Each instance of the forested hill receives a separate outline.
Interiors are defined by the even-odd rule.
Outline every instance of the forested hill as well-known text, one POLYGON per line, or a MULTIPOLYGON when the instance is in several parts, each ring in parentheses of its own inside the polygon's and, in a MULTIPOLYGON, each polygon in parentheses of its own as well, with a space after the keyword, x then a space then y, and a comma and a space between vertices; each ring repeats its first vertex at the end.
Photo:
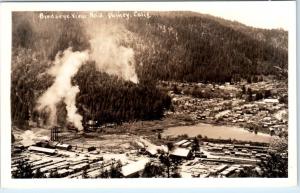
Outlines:
POLYGON ((143 64, 142 77, 148 74, 152 77, 165 80, 191 81, 193 82, 202 81, 221 82, 234 80, 239 80, 239 78, 247 78, 254 75, 267 75, 271 74, 275 75, 279 72, 273 67, 287 68, 287 41, 288 35, 286 31, 274 29, 270 30, 253 28, 244 25, 237 22, 233 22, 211 16, 188 12, 172 12, 152 16, 146 23, 142 20, 137 20, 137 22, 129 22, 127 28, 139 36, 148 47, 146 53, 142 52, 137 56, 137 60, 143 64))
MULTIPOLYGON (((84 121, 91 119, 98 119, 100 123, 107 122, 126 121, 144 119, 158 119, 162 117, 165 109, 170 108, 170 98, 162 91, 158 90, 155 86, 156 80, 167 80, 195 82, 217 82, 238 81, 242 78, 251 79, 261 75, 278 75, 280 69, 287 70, 287 42, 288 32, 281 30, 271 30, 252 28, 236 22, 227 21, 223 19, 192 12, 149 12, 150 17, 134 17, 134 12, 126 12, 133 16, 128 19, 124 18, 109 18, 105 16, 109 12, 102 12, 104 17, 95 19, 39 19, 39 12, 14 12, 12 16, 12 87, 11 91, 12 119, 14 124, 22 125, 30 119, 34 120, 47 115, 36 114, 36 100, 53 84, 54 78, 46 72, 53 64, 54 59, 58 52, 71 47, 76 51, 91 50, 90 40, 96 36, 101 39, 102 34, 109 35, 109 38, 116 39, 119 47, 132 49, 134 53, 134 66, 140 83, 136 84, 94 69, 97 62, 89 61, 82 67, 73 79, 73 83, 79 86, 80 91, 76 99, 78 110, 83 116, 84 121)), ((64 125, 66 111, 64 104, 58 104, 58 117, 64 125)), ((47 12, 43 14, 70 14, 67 12, 47 12)))
MULTIPOLYGON (((201 81, 224 82, 232 79, 236 80, 254 75, 275 75, 279 72, 277 67, 287 69, 288 55, 287 49, 288 43, 288 33, 281 29, 260 29, 247 26, 237 22, 234 22, 204 14, 189 12, 150 12, 150 18, 140 17, 130 17, 130 19, 106 19, 92 20, 92 27, 97 26, 105 28, 109 28, 109 24, 123 26, 120 29, 127 31, 131 35, 122 43, 134 48, 136 64, 139 79, 171 80, 196 82, 201 81)), ((71 44, 75 50, 82 50, 89 47, 89 33, 91 26, 83 24, 86 20, 75 19, 69 20, 41 20, 37 19, 38 13, 34 16, 27 14, 21 16, 15 15, 13 25, 13 45, 16 47, 20 46, 27 47, 38 50, 51 59, 56 55, 57 51, 66 49, 71 44)))

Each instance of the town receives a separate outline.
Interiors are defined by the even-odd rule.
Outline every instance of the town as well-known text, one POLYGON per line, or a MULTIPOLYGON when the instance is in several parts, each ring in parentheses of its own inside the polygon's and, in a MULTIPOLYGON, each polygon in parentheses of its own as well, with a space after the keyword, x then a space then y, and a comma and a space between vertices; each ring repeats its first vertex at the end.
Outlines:
POLYGON ((199 83, 195 84, 189 83, 182 83, 162 82, 161 84, 168 88, 171 92, 174 109, 173 116, 190 119, 191 121, 198 122, 202 122, 242 127, 254 133, 260 132, 280 136, 287 136, 288 122, 287 109, 288 109, 287 98, 287 88, 285 82, 264 81, 250 84, 245 83, 235 84, 226 83, 222 85, 203 84, 199 83), (197 97, 200 92, 201 96, 197 97))
POLYGON ((24 143, 25 136, 21 133, 15 132, 16 138, 12 146, 12 176, 18 178, 27 163, 29 167, 31 177, 39 178, 43 177, 52 178, 104 178, 157 177, 257 177, 263 177, 268 173, 267 166, 268 160, 272 158, 272 153, 277 152, 276 143, 283 147, 283 151, 279 152, 281 161, 287 161, 288 155, 282 144, 286 144, 287 136, 287 104, 282 101, 284 91, 280 91, 280 82, 276 86, 276 93, 272 90, 275 86, 265 82, 248 84, 246 90, 252 89, 251 95, 254 99, 249 100, 249 91, 243 91, 243 85, 231 85, 227 83, 223 85, 197 84, 197 89, 202 88, 202 92, 221 93, 221 97, 196 98, 188 91, 194 89, 195 85, 182 83, 162 82, 167 89, 172 99, 173 110, 166 113, 164 120, 160 121, 130 123, 121 125, 108 124, 100 127, 95 127, 95 121, 90 121, 85 125, 86 131, 83 135, 66 128, 56 127, 45 129, 43 134, 38 134, 33 131, 27 135, 31 138, 24 143), (221 137, 215 136, 205 136, 198 127, 199 132, 192 136, 181 128, 182 132, 169 135, 168 129, 172 130, 174 126, 192 126, 199 123, 206 127, 210 126, 237 127, 241 130, 254 136, 247 141, 230 134, 230 138, 226 138, 226 133, 220 133, 221 137), (257 93, 271 85, 271 92, 267 97, 257 98, 257 93), (229 96, 224 97, 228 92, 229 96))

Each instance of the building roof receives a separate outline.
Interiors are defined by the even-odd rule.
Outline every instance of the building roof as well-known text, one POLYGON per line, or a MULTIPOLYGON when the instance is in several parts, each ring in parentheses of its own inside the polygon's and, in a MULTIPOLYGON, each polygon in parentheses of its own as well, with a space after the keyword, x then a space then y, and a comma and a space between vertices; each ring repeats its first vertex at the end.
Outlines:
POLYGON ((144 148, 145 148, 145 145, 143 143, 136 141, 136 143, 139 147, 144 148))
POLYGON ((169 150, 167 146, 165 145, 161 145, 160 148, 160 150, 166 153, 170 151, 169 150))
POLYGON ((52 147, 54 147, 58 144, 60 143, 56 141, 49 141, 48 144, 52 147))
POLYGON ((177 142, 173 145, 178 146, 179 146, 189 141, 185 139, 186 140, 182 140, 178 142, 177 142))
POLYGON ((57 171, 59 175, 60 173, 60 175, 63 174, 67 173, 71 170, 68 169, 61 169, 57 171))
POLYGON ((131 163, 122 167, 121 171, 124 176, 129 176, 143 170, 145 167, 145 166, 149 161, 150 160, 146 158, 141 160, 140 160, 136 162, 131 163))
POLYGON ((218 172, 222 171, 228 167, 229 166, 225 164, 221 164, 223 165, 218 166, 215 170, 218 172))
POLYGON ((33 151, 37 151, 47 153, 52 153, 52 154, 56 153, 56 150, 54 149, 45 148, 41 147, 34 146, 30 146, 28 149, 28 150, 33 151))
POLYGON ((59 143, 55 146, 57 147, 64 148, 70 148, 71 146, 72 145, 59 143))
POLYGON ((182 148, 175 148, 170 154, 170 155, 182 157, 188 157, 189 154, 191 150, 190 149, 182 148))
POLYGON ((279 100, 277 99, 264 99, 263 101, 267 103, 279 103, 279 100))
POLYGON ((148 147, 147 146, 146 151, 152 155, 156 155, 158 153, 156 148, 152 148, 148 147))
POLYGON ((187 147, 191 145, 193 143, 189 141, 181 145, 181 147, 187 147))

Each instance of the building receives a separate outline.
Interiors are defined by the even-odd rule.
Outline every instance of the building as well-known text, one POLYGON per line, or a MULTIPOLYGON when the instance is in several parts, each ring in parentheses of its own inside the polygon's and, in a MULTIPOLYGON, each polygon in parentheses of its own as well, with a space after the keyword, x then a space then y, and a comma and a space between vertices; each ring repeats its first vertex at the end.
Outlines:
POLYGON ((123 176, 128 178, 135 177, 139 177, 139 172, 143 171, 145 167, 145 166, 149 161, 149 159, 145 159, 147 158, 140 160, 136 162, 131 163, 122 167, 121 172, 123 175, 123 176))
POLYGON ((186 140, 182 140, 178 142, 174 143, 174 146, 180 146, 185 143, 189 141, 185 139, 186 140))
POLYGON ((186 148, 182 148, 178 147, 179 148, 175 148, 172 152, 171 150, 170 155, 171 158, 182 159, 190 159, 192 156, 191 150, 186 148))
POLYGON ((48 140, 42 140, 38 142, 35 144, 35 145, 39 147, 42 147, 47 148, 52 147, 52 145, 51 147, 48 140))
POLYGON ((57 150, 53 149, 46 148, 34 146, 31 146, 27 149, 30 151, 34 151, 38 152, 52 155, 57 154, 57 150))
POLYGON ((72 146, 68 144, 66 144, 58 143, 56 146, 57 149, 67 150, 71 150, 72 148, 72 146))
POLYGON ((232 165, 232 166, 223 171, 218 175, 221 177, 228 177, 237 170, 240 166, 241 165, 232 165))
POLYGON ((87 148, 88 152, 95 151, 96 149, 96 147, 92 146, 91 146, 87 148))
POLYGON ((277 99, 272 99, 266 98, 268 99, 264 99, 263 102, 268 103, 277 103, 275 104, 279 103, 279 100, 277 99))
POLYGON ((210 173, 214 175, 218 174, 218 173, 222 172, 229 167, 228 166, 227 164, 222 164, 216 168, 213 169, 210 173))
POLYGON ((180 146, 183 147, 185 148, 188 147, 192 145, 192 142, 190 141, 186 142, 180 146))
POLYGON ((156 156, 158 152, 156 148, 154 147, 148 147, 147 146, 146 151, 150 156, 156 156))

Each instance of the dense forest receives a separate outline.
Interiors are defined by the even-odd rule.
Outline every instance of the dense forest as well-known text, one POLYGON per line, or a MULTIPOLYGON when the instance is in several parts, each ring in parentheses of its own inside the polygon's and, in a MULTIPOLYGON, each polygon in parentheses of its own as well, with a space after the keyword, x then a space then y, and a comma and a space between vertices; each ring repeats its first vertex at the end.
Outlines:
POLYGON ((140 77, 147 75, 162 80, 169 80, 193 82, 227 82, 234 81, 256 75, 277 75, 277 70, 276 66, 280 68, 287 68, 287 33, 280 30, 265 30, 246 27, 247 30, 237 28, 235 23, 234 28, 228 24, 230 22, 205 15, 197 15, 182 14, 178 15, 175 13, 166 15, 158 15, 151 18, 145 25, 145 21, 138 19, 134 22, 128 22, 128 29, 139 35, 143 41, 143 45, 147 45, 147 52, 138 52, 136 60, 143 65, 139 73, 140 77), (272 39, 272 41, 267 40, 272 39))
MULTIPOLYGON (((150 12, 151 18, 137 17, 131 17, 127 19, 88 19, 84 20, 78 19, 42 20, 38 18, 39 13, 15 12, 12 17, 12 79, 11 96, 12 120, 14 124, 22 127, 27 125, 29 120, 36 120, 40 117, 47 116, 36 111, 36 100, 53 84, 54 78, 46 71, 52 66, 57 53, 71 47, 75 51, 81 51, 91 49, 90 39, 99 28, 103 31, 113 29, 112 34, 120 37, 118 44, 127 48, 132 48, 134 52, 134 63, 139 83, 134 83, 96 69, 96 61, 90 60, 83 65, 72 79, 73 84, 79 86, 80 91, 76 98, 76 104, 80 113, 85 121, 92 119, 104 123, 111 122, 120 123, 124 121, 147 119, 158 119, 163 117, 164 111, 170 108, 171 102, 170 97, 163 91, 156 88, 156 81, 163 80, 171 80, 183 82, 224 82, 237 81, 259 75, 278 75, 278 69, 287 69, 287 32, 280 29, 259 29, 207 15, 190 12, 150 12)), ((64 125, 65 109, 64 104, 58 104, 58 122, 64 125)))

